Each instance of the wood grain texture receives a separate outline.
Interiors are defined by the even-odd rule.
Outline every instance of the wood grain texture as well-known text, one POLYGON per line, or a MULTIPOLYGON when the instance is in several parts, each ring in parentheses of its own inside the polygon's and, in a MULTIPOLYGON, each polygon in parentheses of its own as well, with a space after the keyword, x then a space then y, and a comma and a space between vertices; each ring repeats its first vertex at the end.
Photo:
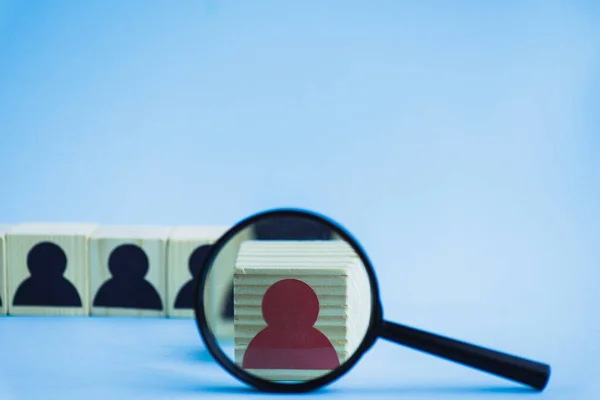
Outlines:
MULTIPOLYGON (((88 238, 97 226, 96 224, 40 223, 23 223, 12 227, 6 235, 6 267, 8 315, 89 315, 88 268, 88 238), (26 283, 32 280, 28 264, 28 257, 31 251, 39 245, 48 243, 61 249, 66 259, 66 268, 61 278, 61 284, 75 288, 80 306, 71 307, 35 305, 22 305, 14 304, 16 294, 21 289, 27 287, 26 283)), ((51 291, 55 289, 50 283, 46 283, 45 288, 51 291)), ((48 267, 41 264, 41 268, 48 267)), ((31 293, 25 295, 30 298, 31 293)))
POLYGON ((116 316, 162 317, 167 316, 167 262, 168 240, 173 228, 166 226, 125 226, 113 225, 99 227, 90 237, 89 252, 91 307, 91 315, 116 316), (112 273, 110 269, 135 270, 139 269, 140 257, 144 255, 146 272, 138 276, 118 278, 112 273), (123 247, 135 252, 135 254, 125 254, 119 257, 115 256, 123 247), (113 268, 110 267, 113 259, 113 268))
POLYGON ((7 314, 8 306, 7 288, 6 261, 6 244, 5 236, 8 231, 12 228, 8 225, 0 225, 0 316, 7 314))
POLYGON ((247 228, 236 234, 219 252, 215 258, 207 277, 207 283, 204 300, 207 313, 207 320, 209 325, 217 338, 231 340, 233 337, 233 318, 228 318, 224 317, 224 312, 229 298, 233 293, 233 278, 236 261, 241 244, 254 238, 254 233, 251 228, 247 228))
MULTIPOLYGON (((235 362, 241 366, 248 345, 253 338, 267 326, 262 314, 262 299, 267 289, 273 284, 283 279, 291 278, 303 281, 314 290, 319 300, 320 308, 319 316, 314 326, 328 337, 337 353, 341 364, 351 356, 364 337, 369 321, 371 306, 369 281, 360 259, 350 246, 339 240, 329 241, 249 241, 244 243, 240 249, 234 272, 234 330, 235 362)), ((312 379, 329 371, 295 370, 252 370, 254 374, 271 380, 301 380, 312 379)))
POLYGON ((167 294, 168 302, 167 315, 170 317, 179 317, 190 318, 194 317, 194 309, 176 308, 176 301, 183 295, 182 290, 186 290, 194 287, 193 277, 191 271, 190 258, 196 250, 203 246, 210 246, 227 231, 228 227, 222 226, 179 226, 174 229, 169 237, 167 271, 167 294))

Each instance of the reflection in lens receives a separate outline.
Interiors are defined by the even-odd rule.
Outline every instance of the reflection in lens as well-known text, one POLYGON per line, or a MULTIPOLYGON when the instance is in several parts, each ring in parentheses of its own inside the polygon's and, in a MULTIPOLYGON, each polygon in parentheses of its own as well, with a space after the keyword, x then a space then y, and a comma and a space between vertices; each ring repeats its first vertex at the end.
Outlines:
POLYGON ((307 381, 327 374, 351 357, 365 337, 369 323, 371 307, 370 283, 362 262, 351 246, 334 234, 328 226, 306 228, 314 221, 308 220, 301 224, 288 218, 272 217, 272 221, 264 221, 259 229, 248 228, 235 236, 218 254, 208 273, 207 288, 212 295, 205 297, 205 307, 209 309, 215 297, 227 297, 233 288, 233 325, 229 335, 216 330, 219 324, 216 319, 210 324, 223 350, 237 366, 258 377, 273 381, 307 381), (303 235, 293 234, 292 222, 305 230, 303 235), (267 240, 257 240, 257 236, 270 238, 267 240), (313 234, 320 238, 315 240, 313 234), (233 343, 227 341, 232 337, 233 343))
POLYGON ((220 249, 211 266, 207 279, 203 302, 207 318, 207 322, 211 330, 220 341, 225 345, 233 338, 233 272, 241 243, 254 238, 254 234, 252 226, 239 232, 220 249))

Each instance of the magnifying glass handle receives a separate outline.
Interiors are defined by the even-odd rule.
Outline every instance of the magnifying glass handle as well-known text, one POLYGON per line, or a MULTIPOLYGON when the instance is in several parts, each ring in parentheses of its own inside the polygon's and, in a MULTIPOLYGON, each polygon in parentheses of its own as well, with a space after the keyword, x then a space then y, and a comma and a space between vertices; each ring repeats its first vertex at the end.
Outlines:
POLYGON ((530 386, 540 391, 544 389, 549 379, 550 373, 550 366, 545 364, 488 349, 395 323, 384 321, 380 337, 387 340, 449 360, 517 382, 530 386))

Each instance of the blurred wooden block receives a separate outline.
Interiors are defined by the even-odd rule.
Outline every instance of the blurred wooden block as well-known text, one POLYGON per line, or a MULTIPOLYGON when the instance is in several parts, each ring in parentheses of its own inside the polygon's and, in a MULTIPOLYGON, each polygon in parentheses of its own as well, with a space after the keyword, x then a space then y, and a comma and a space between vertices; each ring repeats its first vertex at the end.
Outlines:
POLYGON ((233 323, 234 316, 233 301, 233 279, 235 266, 240 246, 245 242, 254 238, 253 228, 249 227, 236 234, 234 238, 230 239, 224 247, 220 250, 215 259, 207 278, 207 285, 204 299, 207 310, 207 319, 208 323, 216 337, 220 339, 232 339, 234 330, 233 323))
POLYGON ((182 226, 174 228, 169 238, 167 270, 167 293, 168 303, 167 316, 172 317, 194 317, 194 301, 195 279, 201 269, 212 244, 217 240, 227 231, 228 227, 216 226, 182 226))
POLYGON ((6 253, 8 313, 12 315, 89 315, 88 269, 88 238, 97 225, 91 224, 42 223, 36 224, 28 223, 14 226, 6 235, 6 253))
POLYGON ((6 262, 5 237, 6 233, 10 230, 10 226, 6 225, 0 225, 0 315, 6 315, 8 310, 7 289, 6 262))
MULTIPOLYGON (((249 343, 260 332, 267 327, 262 311, 262 300, 265 293, 273 284, 285 279, 297 279, 309 285, 315 293, 319 302, 319 315, 314 326, 327 337, 333 346, 341 364, 351 356, 364 337, 367 329, 371 311, 370 284, 360 258, 345 242, 337 240, 326 241, 248 241, 241 246, 234 273, 234 328, 235 362, 241 366, 249 343)), ((327 370, 285 369, 257 369, 248 371, 265 379, 278 380, 303 380, 315 378, 328 372, 327 370)))
POLYGON ((101 226, 92 234, 89 245, 90 289, 92 296, 91 314, 107 316, 134 316, 157 317, 166 316, 166 272, 168 238, 173 228, 160 226, 101 226))

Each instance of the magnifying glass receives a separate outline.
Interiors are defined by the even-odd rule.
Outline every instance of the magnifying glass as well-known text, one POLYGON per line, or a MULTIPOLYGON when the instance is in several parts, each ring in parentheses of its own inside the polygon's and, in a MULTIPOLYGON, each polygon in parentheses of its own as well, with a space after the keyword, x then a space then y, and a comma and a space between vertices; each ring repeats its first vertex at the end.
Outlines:
POLYGON ((310 211, 297 209, 276 209, 259 213, 244 219, 229 230, 212 246, 196 282, 195 313, 199 332, 208 350, 219 364, 233 376, 261 391, 285 393, 311 391, 332 383, 349 371, 375 343, 380 338, 519 383, 540 391, 546 387, 550 374, 549 365, 496 351, 385 320, 383 314, 375 271, 359 242, 339 224, 326 217, 310 211), (233 328, 230 335, 216 334, 216 322, 211 316, 209 304, 214 293, 231 293, 233 313, 233 328))

